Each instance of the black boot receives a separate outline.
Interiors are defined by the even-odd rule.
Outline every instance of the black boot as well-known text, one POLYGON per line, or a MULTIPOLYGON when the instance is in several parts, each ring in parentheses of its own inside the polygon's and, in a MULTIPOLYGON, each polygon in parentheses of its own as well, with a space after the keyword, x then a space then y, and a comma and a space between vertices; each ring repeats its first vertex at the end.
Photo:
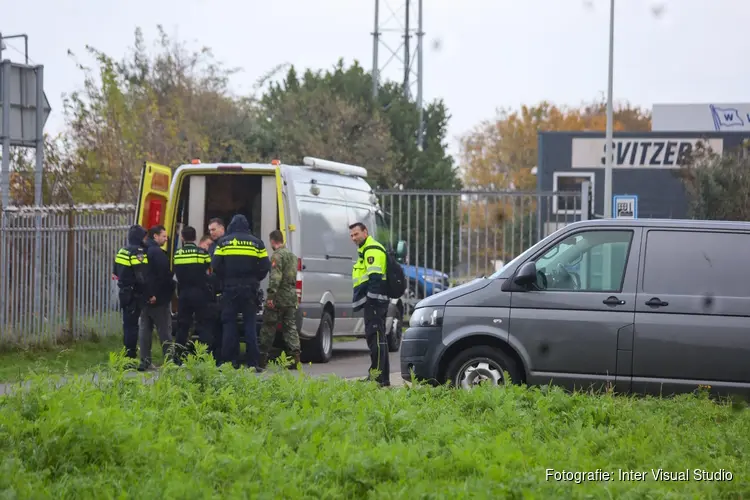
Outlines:
POLYGON ((150 359, 142 359, 140 364, 137 369, 138 371, 142 372, 155 370, 155 366, 152 363, 150 359))
POLYGON ((268 354, 263 354, 263 352, 260 356, 258 365, 257 370, 258 371, 263 371, 267 369, 268 363, 268 354))

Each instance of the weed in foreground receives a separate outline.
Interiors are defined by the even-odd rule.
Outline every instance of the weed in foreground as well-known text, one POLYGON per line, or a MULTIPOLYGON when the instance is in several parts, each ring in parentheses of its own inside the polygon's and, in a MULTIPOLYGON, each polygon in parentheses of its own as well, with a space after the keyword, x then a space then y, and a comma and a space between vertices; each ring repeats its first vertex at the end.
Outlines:
POLYGON ((510 385, 502 389, 480 386, 470 391, 414 385, 408 389, 384 391, 371 384, 354 383, 333 377, 322 379, 285 369, 283 356, 264 375, 225 366, 217 368, 201 347, 181 368, 166 362, 159 375, 146 382, 133 375, 120 355, 113 355, 107 368, 96 376, 72 377, 64 385, 40 376, 31 377, 28 388, 0 398, 0 496, 12 498, 363 498, 715 498, 738 497, 750 490, 750 414, 710 401, 704 393, 670 399, 617 397, 612 395, 569 394, 553 387, 530 389, 510 385), (611 481, 558 481, 547 477, 547 470, 576 472, 606 471, 614 475, 611 481), (693 469, 732 472, 732 481, 699 481, 692 479, 693 469), (690 481, 654 481, 651 470, 690 471, 690 481), (619 480, 619 470, 647 471, 643 481, 619 480))

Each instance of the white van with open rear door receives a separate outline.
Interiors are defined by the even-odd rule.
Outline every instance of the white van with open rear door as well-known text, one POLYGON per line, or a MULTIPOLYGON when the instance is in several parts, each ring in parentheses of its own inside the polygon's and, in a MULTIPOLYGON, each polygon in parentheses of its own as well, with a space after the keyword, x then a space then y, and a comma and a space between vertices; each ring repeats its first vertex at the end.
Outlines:
MULTIPOLYGON (((386 227, 386 218, 372 189, 366 181, 367 171, 361 167, 307 157, 301 165, 283 165, 275 159, 271 164, 204 164, 196 160, 173 170, 167 166, 146 162, 142 173, 136 222, 147 228, 157 224, 165 225, 171 240, 165 247, 171 260, 180 243, 179 234, 184 224, 195 227, 199 237, 207 231, 208 220, 218 216, 228 223, 235 214, 244 214, 250 223, 252 233, 263 241, 271 254, 269 236, 274 229, 281 230, 288 248, 298 256, 297 283, 298 303, 297 326, 302 344, 302 360, 325 363, 331 360, 334 336, 364 337, 364 318, 352 310, 352 266, 357 257, 357 249, 350 239, 348 225, 362 221, 374 236, 379 227, 386 227)), ((392 299, 386 323, 390 351, 395 352, 400 349, 404 306, 402 299, 392 299)), ((405 241, 396 244, 396 255, 400 262, 406 252, 405 241)), ((277 334, 276 346, 283 347, 281 336, 277 334)), ((256 320, 259 328, 263 311, 259 311, 256 320)), ((267 277, 260 285, 265 295, 267 277)))

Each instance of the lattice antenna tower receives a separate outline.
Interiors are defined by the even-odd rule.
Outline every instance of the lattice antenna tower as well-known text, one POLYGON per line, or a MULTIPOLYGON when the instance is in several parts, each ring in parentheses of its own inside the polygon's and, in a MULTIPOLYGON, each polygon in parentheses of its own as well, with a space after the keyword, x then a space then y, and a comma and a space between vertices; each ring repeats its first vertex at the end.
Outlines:
POLYGON ((423 0, 374 0, 373 60, 372 65, 373 86, 372 91, 373 97, 377 98, 379 85, 382 81, 382 76, 392 62, 401 65, 400 79, 403 84, 404 94, 407 99, 414 101, 420 112, 419 129, 416 133, 417 143, 421 149, 424 132, 423 101, 423 0), (380 47, 385 49, 385 63, 380 58, 380 47))

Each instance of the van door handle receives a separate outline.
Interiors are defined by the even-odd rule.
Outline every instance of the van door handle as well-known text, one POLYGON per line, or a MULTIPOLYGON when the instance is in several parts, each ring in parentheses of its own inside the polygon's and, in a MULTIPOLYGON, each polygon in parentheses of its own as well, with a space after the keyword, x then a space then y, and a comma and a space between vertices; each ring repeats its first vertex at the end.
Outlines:
POLYGON ((614 296, 611 296, 606 299, 602 302, 606 305, 624 305, 626 302, 623 300, 621 300, 614 296))
POLYGON ((657 297, 654 297, 649 300, 645 302, 646 305, 654 307, 664 307, 669 305, 669 303, 664 301, 663 301, 657 297))
POLYGON ((325 255, 326 260, 336 259, 343 260, 353 260, 353 258, 349 256, 342 255, 326 254, 326 257, 325 255))

